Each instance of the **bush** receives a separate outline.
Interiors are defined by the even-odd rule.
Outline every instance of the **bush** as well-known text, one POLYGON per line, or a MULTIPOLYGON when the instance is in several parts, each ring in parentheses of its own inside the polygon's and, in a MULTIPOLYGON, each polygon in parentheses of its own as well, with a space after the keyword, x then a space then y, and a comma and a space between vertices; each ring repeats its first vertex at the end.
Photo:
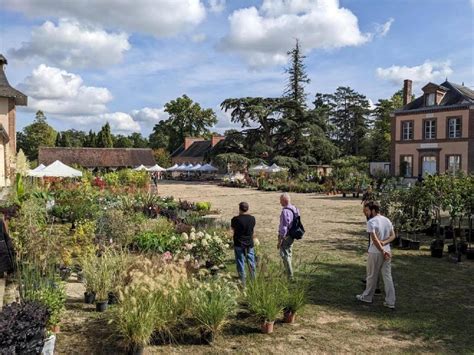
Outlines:
POLYGON ((179 235, 167 234, 159 234, 155 232, 151 232, 143 232, 137 235, 134 239, 134 244, 140 251, 164 253, 168 251, 174 254, 179 250, 182 243, 179 235))
POLYGON ((211 207, 211 203, 209 202, 198 202, 195 204, 197 212, 198 211, 206 211, 204 212, 210 211, 211 207))
POLYGON ((283 292, 282 303, 284 310, 290 312, 294 313, 302 309, 306 305, 307 299, 307 286, 301 281, 296 281, 296 282, 285 285, 283 292))
POLYGON ((45 306, 37 302, 28 302, 21 303, 14 303, 4 306, 0 314, 0 354, 39 354, 42 350, 46 336, 46 327, 49 317, 49 312, 45 306))

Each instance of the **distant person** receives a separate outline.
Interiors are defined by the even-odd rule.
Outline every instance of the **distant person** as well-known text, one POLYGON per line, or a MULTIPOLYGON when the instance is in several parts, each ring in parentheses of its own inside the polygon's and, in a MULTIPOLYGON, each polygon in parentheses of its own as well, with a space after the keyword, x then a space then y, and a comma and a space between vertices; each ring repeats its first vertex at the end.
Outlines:
POLYGON ((232 218, 231 223, 231 227, 233 231, 233 236, 234 250, 236 262, 236 266, 242 285, 245 286, 246 280, 245 263, 247 262, 252 279, 255 275, 255 257, 253 237, 254 233, 254 229, 256 222, 255 217, 254 217, 248 213, 249 205, 246 201, 239 204, 239 215, 232 218))
POLYGON ((367 270, 366 287, 363 293, 356 296, 356 300, 367 303, 372 303, 373 298, 377 285, 379 275, 381 272, 384 283, 385 293, 385 299, 384 306, 393 309, 395 308, 395 300, 396 302, 395 291, 391 271, 391 255, 390 242, 395 239, 395 235, 392 223, 389 219, 380 214, 380 207, 378 203, 371 201, 364 206, 364 213, 368 219, 367 225, 367 229, 371 237, 370 246, 368 251, 367 270))
POLYGON ((152 180, 155 187, 155 190, 158 190, 158 181, 159 179, 158 172, 153 172, 152 175, 152 180))
POLYGON ((294 239, 289 235, 289 231, 293 222, 296 217, 300 215, 299 210, 293 205, 291 203, 290 195, 287 193, 285 193, 280 196, 280 203, 283 208, 282 209, 280 217, 280 221, 278 233, 278 243, 277 248, 280 252, 287 275, 290 280, 293 279, 292 256, 292 246, 294 239))

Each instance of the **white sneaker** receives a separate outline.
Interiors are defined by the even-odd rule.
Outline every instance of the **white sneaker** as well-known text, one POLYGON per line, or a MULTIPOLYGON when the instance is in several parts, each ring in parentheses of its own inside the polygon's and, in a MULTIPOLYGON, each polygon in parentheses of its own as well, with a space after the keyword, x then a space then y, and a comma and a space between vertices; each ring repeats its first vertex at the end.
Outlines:
POLYGON ((389 305, 389 304, 385 302, 384 301, 383 306, 391 309, 395 309, 395 305, 389 305))
POLYGON ((372 303, 372 301, 367 301, 369 300, 364 299, 362 294, 358 295, 356 295, 356 299, 361 302, 368 303, 372 303))

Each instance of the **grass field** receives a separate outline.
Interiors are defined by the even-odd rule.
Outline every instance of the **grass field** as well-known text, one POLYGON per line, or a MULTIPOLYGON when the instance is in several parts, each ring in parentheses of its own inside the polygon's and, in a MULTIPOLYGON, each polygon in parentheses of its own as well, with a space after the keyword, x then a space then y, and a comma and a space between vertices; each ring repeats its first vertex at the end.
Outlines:
MULTIPOLYGON (((274 333, 270 335, 260 334, 258 324, 242 312, 228 325, 222 338, 218 339, 213 346, 196 345, 192 334, 186 339, 178 339, 177 344, 148 347, 145 353, 221 353, 225 352, 260 353, 382 352, 387 353, 425 352, 448 353, 474 353, 474 261, 453 264, 444 259, 432 259, 429 254, 429 239, 423 240, 420 251, 395 250, 393 258, 393 274, 397 296, 397 309, 392 311, 382 307, 383 296, 376 296, 373 305, 358 304, 354 297, 364 289, 361 280, 365 275, 367 236, 359 199, 322 196, 311 194, 292 194, 293 203, 300 208, 307 233, 304 239, 295 243, 294 253, 300 265, 309 265, 313 272, 298 276, 309 278, 311 286, 308 306, 293 325, 276 324, 274 333)), ((241 200, 250 203, 250 211, 257 219, 256 235, 262 243, 261 249, 277 261, 276 238, 280 209, 278 193, 242 189, 224 188, 209 184, 163 183, 159 187, 160 194, 196 201, 208 201, 221 212, 221 218, 228 220, 237 213, 237 205, 241 200)), ((71 296, 65 322, 57 340, 58 353, 118 353, 114 346, 115 338, 102 315, 94 313, 92 307, 80 304, 81 288, 73 284, 69 286, 71 296)))

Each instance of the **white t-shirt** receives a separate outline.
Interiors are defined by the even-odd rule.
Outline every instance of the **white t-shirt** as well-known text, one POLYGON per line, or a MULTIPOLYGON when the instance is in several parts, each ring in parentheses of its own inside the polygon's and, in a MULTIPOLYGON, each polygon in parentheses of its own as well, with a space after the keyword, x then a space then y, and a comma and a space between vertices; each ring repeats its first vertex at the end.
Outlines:
MULTIPOLYGON (((393 230, 393 225, 389 219, 381 215, 377 215, 369 220, 367 223, 367 229, 368 233, 374 232, 378 238, 382 241, 388 239, 389 239, 390 235, 393 230)), ((374 244, 371 237, 370 241, 370 245, 368 251, 370 253, 381 253, 374 244)), ((383 246, 384 251, 389 252, 391 251, 390 244, 385 244, 387 245, 383 246)))

